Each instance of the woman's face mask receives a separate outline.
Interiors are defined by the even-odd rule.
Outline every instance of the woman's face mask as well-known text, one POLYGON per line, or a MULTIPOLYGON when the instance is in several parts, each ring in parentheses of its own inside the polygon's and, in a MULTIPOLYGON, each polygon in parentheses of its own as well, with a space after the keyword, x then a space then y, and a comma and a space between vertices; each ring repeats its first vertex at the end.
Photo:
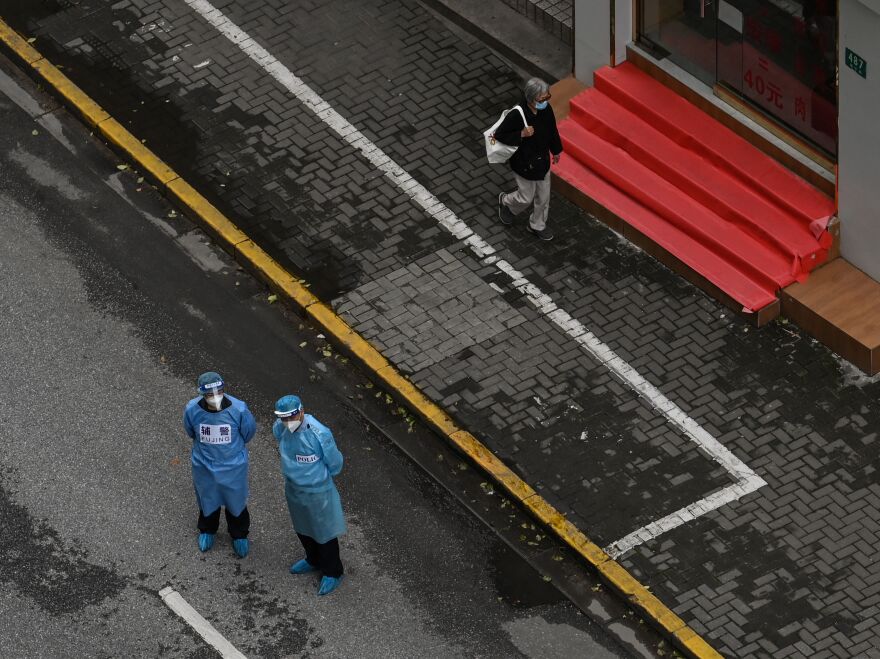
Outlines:
POLYGON ((284 419, 283 422, 286 427, 290 432, 295 432, 300 426, 303 420, 294 418, 290 418, 288 419, 284 419))
POLYGON ((548 101, 544 101, 536 103, 536 109, 541 110, 546 109, 548 105, 548 101))

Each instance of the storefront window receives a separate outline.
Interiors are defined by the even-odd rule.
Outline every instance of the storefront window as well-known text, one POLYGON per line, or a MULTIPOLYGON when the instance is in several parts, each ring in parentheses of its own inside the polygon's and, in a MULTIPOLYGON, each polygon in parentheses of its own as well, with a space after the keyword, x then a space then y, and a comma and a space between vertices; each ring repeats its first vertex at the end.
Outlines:
POLYGON ((837 130, 836 66, 837 54, 837 0, 640 0, 640 39, 709 85, 721 85, 745 99, 774 119, 829 154, 836 154, 837 130))

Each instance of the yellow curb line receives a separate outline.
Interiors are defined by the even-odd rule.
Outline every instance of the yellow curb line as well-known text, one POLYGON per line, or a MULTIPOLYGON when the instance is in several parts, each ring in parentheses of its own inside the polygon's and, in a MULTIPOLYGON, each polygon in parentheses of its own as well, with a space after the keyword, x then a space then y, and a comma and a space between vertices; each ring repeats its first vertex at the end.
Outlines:
POLYGON ((211 236, 239 262, 300 311, 336 343, 341 346, 435 431, 446 438, 505 489, 515 499, 593 567, 607 584, 667 636, 688 656, 698 659, 716 659, 722 656, 622 567, 597 546, 469 432, 458 427, 445 411, 428 398, 330 308, 315 297, 301 281, 288 272, 206 199, 89 97, 0 18, 0 41, 24 64, 35 72, 110 143, 116 146, 161 186, 204 227, 211 236))

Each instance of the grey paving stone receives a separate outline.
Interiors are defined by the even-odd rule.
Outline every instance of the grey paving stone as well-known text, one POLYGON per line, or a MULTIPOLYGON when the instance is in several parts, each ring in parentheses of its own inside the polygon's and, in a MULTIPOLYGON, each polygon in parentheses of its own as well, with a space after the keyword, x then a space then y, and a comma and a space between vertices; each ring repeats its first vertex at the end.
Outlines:
POLYGON ((365 335, 375 337, 380 348, 401 345, 403 350, 395 355, 394 362, 403 372, 413 373, 455 354, 474 344, 488 340, 499 333, 527 321, 507 304, 478 276, 444 250, 439 250, 413 264, 390 273, 384 277, 373 281, 366 291, 355 290, 334 302, 335 310, 365 335), (352 308, 353 301, 375 312, 369 316, 352 308), (392 323, 379 331, 383 319, 389 319, 392 323))

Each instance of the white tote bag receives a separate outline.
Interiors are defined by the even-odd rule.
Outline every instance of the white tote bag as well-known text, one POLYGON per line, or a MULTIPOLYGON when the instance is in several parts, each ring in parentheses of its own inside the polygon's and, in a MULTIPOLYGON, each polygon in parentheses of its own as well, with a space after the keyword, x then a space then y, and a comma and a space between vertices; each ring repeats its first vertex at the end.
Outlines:
POLYGON ((518 110, 523 119, 524 126, 528 125, 523 111, 521 107, 518 105, 513 108, 508 109, 503 112, 501 116, 489 129, 484 132, 484 138, 487 156, 489 163, 495 164, 507 162, 516 151, 518 147, 504 144, 495 138, 495 132, 509 113, 514 109, 518 110))

